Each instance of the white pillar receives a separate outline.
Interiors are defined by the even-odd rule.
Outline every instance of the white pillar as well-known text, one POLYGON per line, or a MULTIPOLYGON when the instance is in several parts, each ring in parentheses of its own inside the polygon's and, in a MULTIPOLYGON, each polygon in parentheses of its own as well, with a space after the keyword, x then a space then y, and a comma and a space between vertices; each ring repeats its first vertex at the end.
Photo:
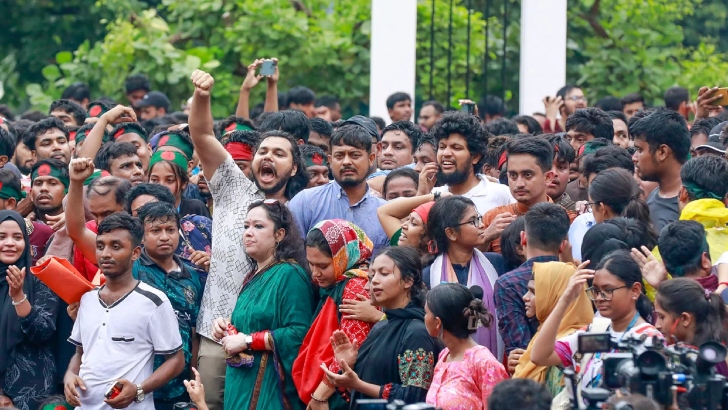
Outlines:
POLYGON ((378 116, 384 119, 387 123, 391 122, 387 111, 386 102, 387 97, 396 92, 406 92, 412 97, 414 106, 416 58, 417 8, 417 0, 372 0, 370 67, 370 81, 369 110, 370 116, 378 116))
POLYGON ((542 98, 548 95, 554 96, 560 87, 565 86, 566 76, 567 5, 567 0, 522 0, 521 22, 520 67, 520 114, 529 115, 535 112, 544 112, 542 98))

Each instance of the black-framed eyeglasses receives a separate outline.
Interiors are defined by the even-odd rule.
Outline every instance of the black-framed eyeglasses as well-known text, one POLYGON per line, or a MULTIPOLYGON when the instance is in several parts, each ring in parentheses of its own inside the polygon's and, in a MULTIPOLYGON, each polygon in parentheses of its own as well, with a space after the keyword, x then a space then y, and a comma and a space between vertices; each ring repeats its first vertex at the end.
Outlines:
POLYGON ((482 220, 482 215, 478 215, 464 222, 454 225, 457 226, 461 226, 467 224, 471 224, 476 228, 481 224, 482 220))
POLYGON ((590 213, 592 212, 593 206, 599 204, 599 202, 587 202, 586 205, 586 211, 590 213))
POLYGON ((615 288, 598 290, 592 286, 586 290, 587 295, 591 301, 597 301, 597 295, 601 295, 604 300, 608 301, 612 301, 614 291, 621 289, 630 287, 628 286, 624 286, 615 288))

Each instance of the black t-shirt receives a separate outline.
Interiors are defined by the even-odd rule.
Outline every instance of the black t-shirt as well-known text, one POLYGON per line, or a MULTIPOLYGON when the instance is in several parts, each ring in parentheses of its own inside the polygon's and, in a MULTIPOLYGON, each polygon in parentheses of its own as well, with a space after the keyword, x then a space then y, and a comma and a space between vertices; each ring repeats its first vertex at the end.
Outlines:
POLYGON ((202 201, 195 199, 182 199, 180 203, 179 212, 180 218, 189 215, 197 215, 206 217, 211 218, 210 212, 207 207, 202 201))

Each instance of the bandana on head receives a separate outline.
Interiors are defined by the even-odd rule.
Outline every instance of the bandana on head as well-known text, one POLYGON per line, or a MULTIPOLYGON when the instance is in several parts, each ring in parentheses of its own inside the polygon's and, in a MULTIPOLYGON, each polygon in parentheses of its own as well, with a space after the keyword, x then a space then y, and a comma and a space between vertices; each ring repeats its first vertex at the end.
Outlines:
POLYGON ((71 141, 75 141, 77 132, 77 129, 73 129, 75 130, 69 130, 69 140, 71 141))
POLYGON ((55 403, 50 403, 43 406, 41 410, 73 410, 74 406, 64 402, 63 403, 59 402, 53 402, 55 403))
POLYGON ((95 169, 94 173, 84 181, 84 186, 88 186, 97 178, 109 176, 111 176, 111 175, 108 171, 99 169, 95 169))
MULTIPOLYGON (((187 160, 191 160, 194 152, 194 147, 187 141, 177 134, 173 132, 159 138, 156 149, 158 149, 164 146, 168 146, 177 148, 181 150, 187 158, 187 160)), ((186 164, 184 168, 186 170, 186 164)))
POLYGON ((417 213, 421 218, 424 224, 427 224, 428 220, 428 216, 431 209, 434 206, 435 202, 431 201, 414 208, 413 212, 417 213))
MULTIPOLYGON (((78 145, 85 141, 92 129, 90 128, 80 132, 77 131, 75 135, 75 139, 76 145, 78 145)), ((108 133, 105 129, 102 138, 102 145, 110 141, 110 137, 108 133)))
POLYGON ((151 170, 156 163, 164 161, 177 164, 181 167, 184 172, 187 172, 188 164, 188 160, 185 155, 175 151, 167 151, 157 150, 153 155, 150 160, 149 169, 151 170))
POLYGON ((246 125, 237 123, 238 122, 234 122, 230 124, 225 128, 223 133, 224 135, 234 131, 246 131, 244 130, 252 131, 252 128, 246 125))
POLYGON ((116 127, 113 131, 113 139, 115 140, 121 136, 125 134, 132 133, 140 136, 141 139, 146 141, 146 136, 139 130, 135 128, 128 125, 129 123, 122 123, 116 127))
POLYGON ((233 160, 252 160, 253 155, 252 148, 249 144, 244 143, 240 142, 229 142, 224 146, 228 153, 232 156, 233 160))
POLYGON ((108 110, 103 107, 100 103, 91 103, 88 108, 88 113, 89 117, 99 118, 101 115, 105 114, 108 110))
POLYGON ((65 192, 67 191, 70 181, 68 175, 63 175, 61 169, 54 167, 47 163, 41 165, 37 168, 31 173, 31 184, 38 177, 43 177, 48 176, 53 177, 57 179, 63 184, 65 188, 65 192))
POLYGON ((329 166, 326 156, 318 152, 312 152, 314 153, 304 155, 304 160, 306 167, 319 166, 329 166))
POLYGON ((12 198, 14 198, 18 201, 26 197, 26 193, 23 191, 19 191, 13 187, 9 184, 2 184, 0 181, 0 199, 6 200, 12 198))
POLYGON ((323 234, 331 250, 335 276, 337 281, 345 277, 351 278, 356 277, 367 278, 367 266, 372 255, 373 243, 359 227, 345 220, 336 219, 322 221, 315 225, 312 229, 320 230, 323 234))

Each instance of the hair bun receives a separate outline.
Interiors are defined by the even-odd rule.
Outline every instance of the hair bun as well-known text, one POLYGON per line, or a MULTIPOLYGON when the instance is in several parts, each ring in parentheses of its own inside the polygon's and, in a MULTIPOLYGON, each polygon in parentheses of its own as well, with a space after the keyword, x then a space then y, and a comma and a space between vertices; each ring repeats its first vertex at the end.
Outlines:
POLYGON ((482 299, 484 295, 484 291, 481 287, 477 285, 472 285, 469 289, 475 299, 482 299))

